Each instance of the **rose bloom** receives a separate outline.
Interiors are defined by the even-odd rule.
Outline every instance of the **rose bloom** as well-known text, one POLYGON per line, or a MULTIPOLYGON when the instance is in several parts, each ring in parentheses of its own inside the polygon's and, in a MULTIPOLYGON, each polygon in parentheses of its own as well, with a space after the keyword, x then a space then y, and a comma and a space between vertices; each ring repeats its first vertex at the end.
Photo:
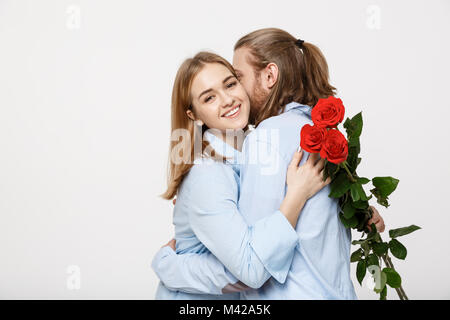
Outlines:
POLYGON ((300 146, 304 150, 311 153, 316 153, 320 152, 324 138, 327 133, 326 129, 321 127, 313 126, 307 124, 302 127, 301 132, 300 146))
POLYGON ((341 132, 336 129, 330 129, 327 133, 323 142, 322 143, 322 147, 320 151, 320 156, 325 159, 332 163, 337 164, 341 163, 347 159, 348 153, 348 143, 345 137, 341 132))
POLYGON ((325 99, 319 99, 316 105, 312 108, 311 115, 313 121, 315 125, 322 127, 331 128, 336 128, 338 124, 343 121, 344 116, 345 112, 345 108, 343 104, 341 99, 331 96, 325 99))

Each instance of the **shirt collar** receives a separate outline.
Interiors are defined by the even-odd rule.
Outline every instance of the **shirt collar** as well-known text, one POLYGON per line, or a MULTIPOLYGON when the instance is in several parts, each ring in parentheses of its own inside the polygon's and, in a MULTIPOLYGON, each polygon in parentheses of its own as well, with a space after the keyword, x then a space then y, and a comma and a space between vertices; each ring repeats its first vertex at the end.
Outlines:
POLYGON ((280 114, 295 109, 300 111, 306 115, 310 118, 311 118, 311 112, 312 108, 310 106, 299 104, 301 103, 295 102, 289 102, 285 107, 283 112, 280 112, 280 114))
POLYGON ((241 152, 231 146, 207 130, 204 134, 204 138, 208 141, 213 149, 218 153, 228 159, 224 160, 228 163, 233 164, 237 164, 241 155, 241 152))

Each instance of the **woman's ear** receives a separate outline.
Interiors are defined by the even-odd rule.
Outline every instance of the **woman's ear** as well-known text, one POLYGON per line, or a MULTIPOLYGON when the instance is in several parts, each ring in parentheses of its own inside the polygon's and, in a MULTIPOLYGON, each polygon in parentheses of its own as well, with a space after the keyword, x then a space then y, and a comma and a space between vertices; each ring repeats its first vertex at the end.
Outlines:
POLYGON ((195 121, 195 118, 193 112, 190 110, 186 110, 186 113, 189 118, 193 121, 195 121))
POLYGON ((275 85, 278 79, 279 71, 278 66, 274 63, 270 63, 266 66, 265 71, 265 83, 267 88, 270 89, 275 85))
POLYGON ((203 121, 199 120, 195 120, 194 114, 193 114, 192 110, 187 110, 186 112, 187 116, 199 126, 202 126, 204 124, 203 121))

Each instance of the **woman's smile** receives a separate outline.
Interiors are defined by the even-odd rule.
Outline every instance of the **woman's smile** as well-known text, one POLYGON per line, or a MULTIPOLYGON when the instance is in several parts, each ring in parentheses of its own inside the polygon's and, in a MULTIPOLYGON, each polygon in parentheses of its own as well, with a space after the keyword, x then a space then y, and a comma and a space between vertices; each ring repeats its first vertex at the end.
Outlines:
POLYGON ((240 104, 236 106, 222 115, 222 117, 229 118, 234 118, 238 116, 240 114, 241 104, 240 104))

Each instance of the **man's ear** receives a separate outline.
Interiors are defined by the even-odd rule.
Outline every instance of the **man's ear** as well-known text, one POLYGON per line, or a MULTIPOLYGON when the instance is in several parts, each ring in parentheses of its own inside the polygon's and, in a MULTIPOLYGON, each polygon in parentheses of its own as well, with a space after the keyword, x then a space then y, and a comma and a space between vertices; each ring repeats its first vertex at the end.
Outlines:
POLYGON ((264 71, 264 78, 265 85, 268 89, 272 89, 272 88, 277 82, 279 74, 279 70, 277 65, 274 63, 269 63, 266 67, 264 71))

